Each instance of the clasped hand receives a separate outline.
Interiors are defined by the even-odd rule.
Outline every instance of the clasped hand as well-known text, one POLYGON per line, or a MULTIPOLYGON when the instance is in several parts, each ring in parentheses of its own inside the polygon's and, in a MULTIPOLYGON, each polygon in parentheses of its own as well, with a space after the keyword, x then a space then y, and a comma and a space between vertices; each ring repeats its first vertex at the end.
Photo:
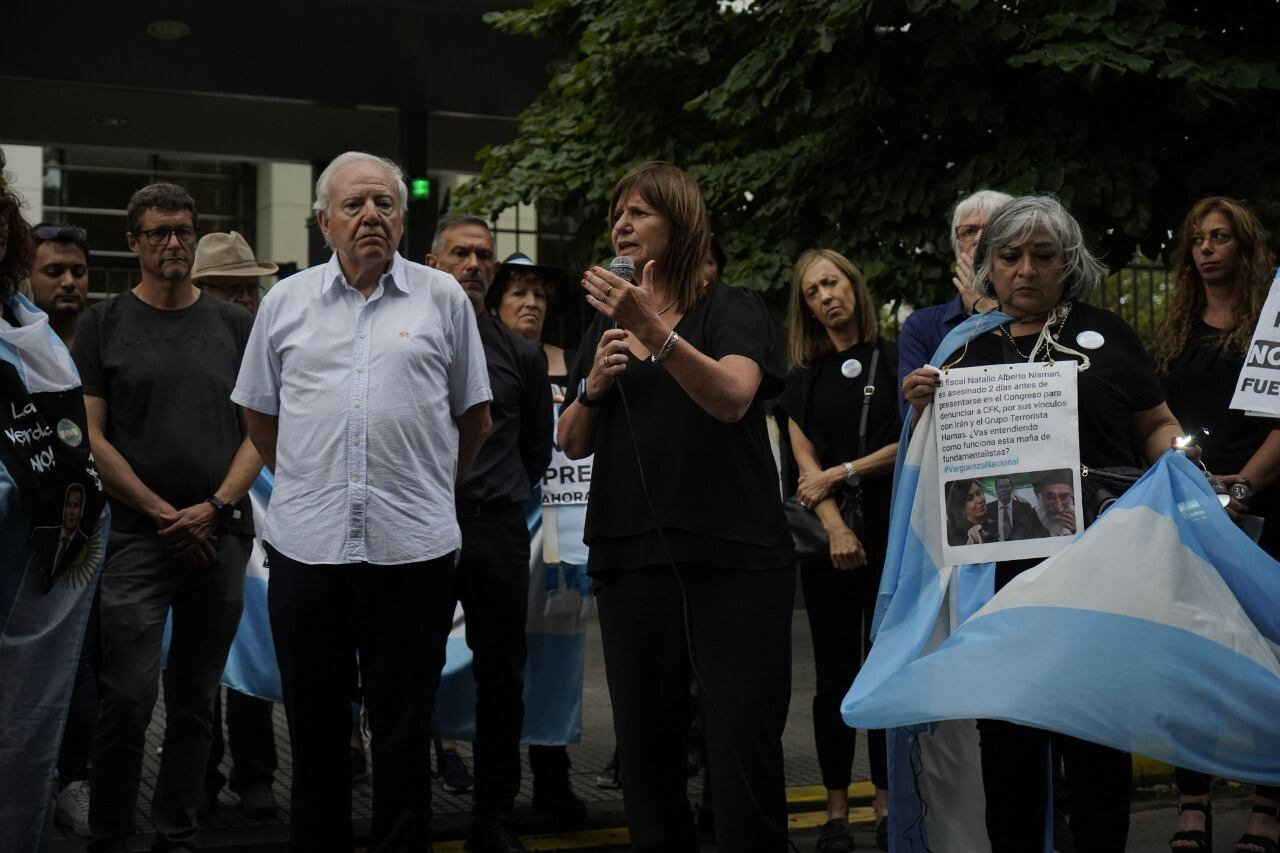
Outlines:
POLYGON ((214 507, 206 501, 178 510, 168 506, 155 516, 160 538, 170 552, 194 567, 201 568, 208 566, 217 558, 215 549, 217 522, 217 513, 214 507))

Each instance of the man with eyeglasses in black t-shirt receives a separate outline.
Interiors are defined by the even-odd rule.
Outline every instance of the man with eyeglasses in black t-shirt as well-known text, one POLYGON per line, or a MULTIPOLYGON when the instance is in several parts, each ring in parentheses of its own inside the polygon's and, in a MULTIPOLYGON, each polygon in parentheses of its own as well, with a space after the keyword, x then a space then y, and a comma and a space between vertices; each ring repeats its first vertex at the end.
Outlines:
POLYGON ((151 811, 158 850, 195 850, 197 804, 211 742, 212 701, 243 607, 245 569, 252 545, 252 514, 245 495, 263 463, 248 438, 241 411, 229 400, 253 321, 247 310, 200 293, 190 278, 198 227, 194 200, 182 187, 159 182, 137 191, 128 204, 126 239, 142 270, 138 286, 89 310, 81 321, 73 353, 82 379, 90 438, 113 513, 106 563, 100 580, 101 707, 92 768, 89 851, 124 852, 132 835, 146 731, 158 692, 161 643, 167 615, 172 611, 172 630, 165 683, 166 719, 163 748, 151 811))

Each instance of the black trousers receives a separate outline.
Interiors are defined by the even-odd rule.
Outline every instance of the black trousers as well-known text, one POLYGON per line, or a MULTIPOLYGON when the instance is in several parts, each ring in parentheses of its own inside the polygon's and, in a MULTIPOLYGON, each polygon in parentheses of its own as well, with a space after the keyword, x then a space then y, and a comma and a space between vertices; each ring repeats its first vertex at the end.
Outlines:
POLYGON ((134 830, 135 807, 141 779, 145 735, 159 691, 161 642, 166 619, 172 607, 172 632, 165 680, 166 722, 161 760, 151 808, 157 851, 192 847, 197 829, 196 812, 211 739, 212 701, 243 609, 244 577, 251 546, 250 537, 224 533, 217 539, 215 564, 196 570, 172 557, 155 533, 112 532, 99 589, 101 654, 98 678, 101 701, 91 775, 90 825, 93 837, 89 850, 122 852, 134 830))
POLYGON ((1071 831, 1077 849, 1091 853, 1124 853, 1128 834, 1132 767, 1131 754, 1075 738, 1002 721, 979 720, 984 791, 986 796, 986 822, 992 853, 1019 853, 1040 848, 1044 838, 1050 751, 1062 758, 1067 784, 1071 831))
MULTIPOLYGON (((791 680, 790 624, 794 597, 795 570, 731 570, 685 564, 679 566, 687 594, 692 650, 704 690, 701 698, 706 726, 707 774, 715 790, 714 813, 719 849, 744 853, 786 850, 787 817, 781 739, 787 715, 791 680)), ((690 665, 681 588, 669 566, 597 574, 596 583, 602 638, 632 850, 689 853, 699 848, 686 793, 686 776, 690 665)))
POLYGON ((455 593, 466 614, 466 641, 473 654, 473 671, 476 683, 473 811, 479 819, 499 818, 512 810, 521 779, 520 738, 523 722, 523 671, 527 656, 526 635, 529 579, 530 535, 520 506, 510 502, 491 502, 478 505, 459 502, 459 522, 462 533, 461 559, 455 574, 455 593))
MULTIPOLYGON (((816 750, 824 786, 829 790, 846 790, 850 784, 857 732, 845 725, 840 713, 840 706, 870 649, 870 630, 881 573, 873 566, 847 571, 835 569, 827 559, 804 560, 801 565, 801 580, 814 651, 816 687, 812 705, 816 750)), ((871 730, 867 732, 871 775, 875 788, 888 788, 886 738, 883 730, 871 730)))
POLYGON ((431 700, 439 679, 452 615, 453 554, 422 562, 390 566, 369 564, 307 565, 289 559, 267 544, 271 576, 268 605, 291 739, 293 763, 291 842, 294 851, 351 851, 352 846, 350 767, 350 671, 357 656, 373 737, 373 813, 370 852, 430 850, 430 795, 431 700))
MULTIPOLYGON (((1179 767, 1175 769, 1175 778, 1180 794, 1188 796, 1205 796, 1209 794, 1212 778, 1209 774, 1179 767)), ((1280 787, 1258 785, 1255 789, 1255 795, 1270 799, 1280 799, 1280 787)))
POLYGON ((222 695, 215 698, 213 710, 213 737, 205 778, 205 791, 215 795, 226 783, 233 792, 240 793, 254 785, 272 786, 277 760, 273 714, 274 705, 271 701, 244 694, 228 687, 225 691, 226 738, 223 734, 222 695), (219 766, 229 746, 232 761, 229 781, 220 771, 219 766))

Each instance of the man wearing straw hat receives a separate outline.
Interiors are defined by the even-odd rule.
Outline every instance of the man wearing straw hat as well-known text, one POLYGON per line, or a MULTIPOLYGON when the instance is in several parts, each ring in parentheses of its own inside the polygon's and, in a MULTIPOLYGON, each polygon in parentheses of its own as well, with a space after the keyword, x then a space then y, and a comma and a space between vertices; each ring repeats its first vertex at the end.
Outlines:
POLYGON ((216 297, 242 306, 255 315, 262 294, 257 277, 277 274, 278 266, 271 262, 259 262, 244 237, 236 231, 225 233, 217 232, 204 235, 197 246, 191 276, 197 285, 216 297))
MULTIPOLYGON (((232 762, 229 786, 240 797, 242 810, 250 819, 271 819, 279 808, 271 787, 277 766, 272 702, 227 687, 226 724, 232 762)), ((259 277, 278 273, 277 264, 257 261, 252 249, 240 233, 211 232, 199 238, 192 269, 192 278, 204 291, 219 299, 237 304, 256 314, 261 296, 259 277)), ((213 737, 199 808, 202 820, 216 811, 219 792, 227 780, 218 769, 224 753, 221 700, 218 696, 213 705, 213 737)))

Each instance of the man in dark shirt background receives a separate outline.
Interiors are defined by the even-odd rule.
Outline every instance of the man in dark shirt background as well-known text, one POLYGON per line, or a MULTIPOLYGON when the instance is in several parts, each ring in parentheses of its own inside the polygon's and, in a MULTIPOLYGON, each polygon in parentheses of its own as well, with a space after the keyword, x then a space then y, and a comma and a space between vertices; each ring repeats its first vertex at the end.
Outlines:
POLYGON ((1011 541, 1027 539, 1042 538, 1048 534, 1038 517, 1034 508, 1025 500, 1014 495, 1012 478, 1002 475, 995 479, 997 500, 987 502, 985 525, 989 532, 988 541, 1011 541))
POLYGON ((465 610, 467 643, 472 650, 477 689, 473 823, 467 837, 467 850, 478 853, 526 850, 507 823, 518 790, 521 771, 519 740, 523 723, 523 669, 526 659, 526 629, 529 575, 530 538, 522 507, 550 461, 553 433, 551 394, 545 359, 539 347, 507 329, 483 310, 484 296, 497 269, 492 236, 483 218, 456 215, 440 222, 425 263, 455 276, 475 307, 493 395, 491 404, 492 430, 458 490, 457 509, 462 535, 461 559, 456 572, 456 595, 465 610))
POLYGON ((151 813, 159 850, 195 850, 196 807, 210 747, 212 702, 243 607, 244 577, 254 527, 246 493, 263 463, 247 436, 242 415, 230 399, 253 320, 245 309, 201 294, 189 277, 197 235, 195 202, 183 188, 160 182, 136 191, 127 208, 127 245, 140 261, 141 281, 133 289, 89 309, 80 323, 73 352, 83 383, 90 439, 112 509, 112 528, 100 584, 101 659, 99 673, 101 707, 94 749, 90 806, 91 851, 124 852, 135 829, 134 818, 146 732, 158 692, 162 635, 170 609, 173 625, 165 684, 166 726, 151 813))

